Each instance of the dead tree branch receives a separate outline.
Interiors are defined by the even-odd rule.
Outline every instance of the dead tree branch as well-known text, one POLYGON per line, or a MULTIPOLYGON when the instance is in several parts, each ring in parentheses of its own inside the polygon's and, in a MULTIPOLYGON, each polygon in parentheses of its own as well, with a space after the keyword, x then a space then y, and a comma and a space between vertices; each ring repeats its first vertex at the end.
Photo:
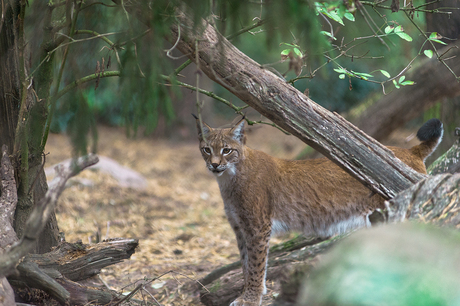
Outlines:
MULTIPOLYGON (((197 26, 193 26, 193 19, 183 12, 178 12, 177 17, 181 24, 180 28, 187 33, 181 35, 177 48, 183 53, 194 59, 198 49, 198 57, 202 71, 210 78, 226 88, 249 105, 281 127, 311 146, 332 160, 358 180, 377 193, 388 199, 420 180, 424 176, 417 173, 395 158, 391 152, 338 115, 330 112, 315 103, 276 75, 262 67, 244 54, 223 37, 210 25, 204 22, 197 26)), ((173 24, 171 30, 173 34, 170 40, 177 41, 179 32, 177 24, 173 24)))
POLYGON ((102 268, 121 262, 125 259, 129 259, 134 252, 138 245, 138 240, 134 239, 112 239, 93 245, 84 245, 80 242, 72 244, 65 242, 61 243, 57 248, 50 252, 45 254, 30 254, 25 257, 17 267, 20 274, 10 276, 9 280, 14 287, 25 287, 41 289, 49 294, 53 298, 62 303, 69 303, 72 305, 84 305, 91 301, 95 301, 99 304, 106 304, 116 298, 116 294, 112 292, 82 285, 77 282, 91 277, 100 273, 102 268))
POLYGON ((29 252, 34 246, 36 240, 43 229, 51 213, 54 209, 57 200, 64 189, 66 181, 71 177, 74 176, 87 167, 97 163, 98 159, 97 155, 88 155, 77 160, 67 168, 57 167, 56 170, 57 174, 55 178, 56 184, 51 188, 48 191, 43 199, 37 203, 29 217, 24 230, 24 234, 20 241, 14 245, 6 252, 0 255, 0 276, 7 276, 13 273, 16 265, 22 257, 29 253, 29 252))

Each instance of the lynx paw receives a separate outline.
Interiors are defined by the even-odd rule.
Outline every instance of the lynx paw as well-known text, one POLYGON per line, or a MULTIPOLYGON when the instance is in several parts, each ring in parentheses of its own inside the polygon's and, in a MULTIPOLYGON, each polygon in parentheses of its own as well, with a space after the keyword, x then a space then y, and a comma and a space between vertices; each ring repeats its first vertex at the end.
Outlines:
POLYGON ((238 298, 229 305, 232 306, 259 306, 260 304, 260 302, 253 302, 244 300, 243 297, 240 297, 238 298))

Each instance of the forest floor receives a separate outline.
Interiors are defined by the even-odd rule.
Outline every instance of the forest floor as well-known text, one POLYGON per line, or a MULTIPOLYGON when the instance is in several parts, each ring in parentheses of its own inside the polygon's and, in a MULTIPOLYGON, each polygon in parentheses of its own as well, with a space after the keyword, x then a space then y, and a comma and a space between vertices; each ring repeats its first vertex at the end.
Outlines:
MULTIPOLYGON (((174 141, 149 137, 128 140, 123 129, 99 126, 98 154, 111 158, 120 164, 140 173, 147 181, 146 186, 124 187, 111 175, 99 170, 86 170, 71 181, 59 200, 57 210, 58 223, 68 242, 95 243, 99 239, 120 237, 139 239, 139 247, 130 259, 102 270, 100 277, 110 288, 127 294, 140 282, 153 281, 145 286, 151 295, 141 291, 134 298, 154 302, 154 298, 162 305, 199 305, 199 290, 189 290, 200 286, 189 286, 218 267, 237 261, 239 257, 234 235, 226 219, 218 187, 214 177, 207 171, 198 148, 198 141, 194 135, 187 141, 174 141)), ((293 136, 287 136, 272 127, 258 125, 248 129, 248 146, 282 158, 295 158, 306 146, 293 136)), ((67 136, 54 134, 48 138, 46 164, 48 168, 71 157, 71 146, 67 136)), ((411 133, 406 131, 394 135, 388 144, 409 147, 415 143, 404 143, 404 137, 411 133)), ((272 245, 283 240, 275 237, 271 240, 272 245)))

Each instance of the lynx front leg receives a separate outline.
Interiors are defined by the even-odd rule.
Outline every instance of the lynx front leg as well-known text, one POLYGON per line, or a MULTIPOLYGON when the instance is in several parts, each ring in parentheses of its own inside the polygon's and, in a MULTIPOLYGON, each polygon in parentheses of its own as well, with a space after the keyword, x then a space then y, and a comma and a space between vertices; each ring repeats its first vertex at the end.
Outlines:
POLYGON ((227 214, 228 219, 231 226, 236 236, 238 248, 239 249, 241 264, 242 262, 242 267, 244 279, 244 284, 246 284, 248 279, 248 271, 247 248, 245 238, 242 230, 241 229, 241 225, 237 221, 238 219, 231 216, 231 215, 227 214))
POLYGON ((245 275, 245 284, 243 294, 232 303, 231 306, 260 306, 262 295, 266 293, 265 280, 269 241, 271 232, 271 228, 270 224, 259 227, 254 227, 250 230, 242 231, 244 240, 246 244, 246 263, 243 262, 243 272, 245 275))

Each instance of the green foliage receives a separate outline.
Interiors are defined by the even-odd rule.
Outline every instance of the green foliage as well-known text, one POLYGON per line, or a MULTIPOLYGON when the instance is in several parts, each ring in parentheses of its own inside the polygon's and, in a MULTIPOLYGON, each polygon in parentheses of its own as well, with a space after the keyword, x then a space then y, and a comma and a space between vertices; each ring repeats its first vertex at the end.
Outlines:
POLYGON ((268 46, 273 46, 283 42, 293 40, 295 45, 302 46, 303 54, 313 57, 317 57, 322 51, 327 49, 330 45, 325 36, 321 34, 321 24, 316 15, 314 8, 304 1, 296 0, 288 0, 286 1, 272 1, 263 7, 263 17, 269 21, 264 27, 267 32, 266 39, 268 46))
POLYGON ((432 32, 429 37, 428 40, 438 43, 445 45, 447 45, 447 44, 439 39, 443 37, 436 32, 432 32))
POLYGON ((91 135, 92 141, 92 145, 91 152, 96 152, 97 136, 97 130, 94 116, 89 107, 86 98, 82 93, 78 93, 64 105, 67 109, 66 113, 68 117, 67 129, 67 133, 70 137, 74 150, 74 156, 86 155, 88 152, 87 148, 89 144, 88 140, 88 136, 91 135))
MULTIPOLYGON (((80 94, 67 97, 57 102, 53 130, 66 130, 68 124, 76 124, 72 120, 84 110, 95 120, 126 126, 129 133, 136 133, 140 128, 147 133, 153 132, 159 121, 174 122, 176 114, 171 100, 179 95, 174 88, 164 86, 164 75, 173 77, 173 70, 165 51, 172 47, 164 43, 170 31, 170 25, 175 22, 175 6, 185 5, 193 9, 195 24, 202 18, 214 25, 225 35, 231 34, 261 19, 265 21, 264 25, 251 34, 242 35, 232 41, 248 55, 270 69, 275 69, 288 79, 296 71, 302 71, 303 75, 292 84, 303 92, 307 87, 312 98, 332 110, 343 111, 356 104, 369 93, 377 89, 382 82, 392 82, 396 88, 413 84, 400 72, 412 57, 417 55, 417 49, 406 45, 419 42, 422 38, 405 18, 399 14, 384 15, 388 12, 380 9, 368 10, 365 21, 353 1, 307 1, 298 0, 251 2, 235 0, 200 1, 192 0, 124 1, 125 8, 119 6, 109 7, 113 2, 105 0, 103 2, 91 1, 81 2, 82 6, 75 23, 76 34, 70 39, 65 41, 69 48, 68 56, 61 45, 55 52, 55 76, 64 64, 65 69, 59 84, 53 84, 52 92, 93 73, 96 66, 103 70, 119 70, 121 75, 118 80, 99 79, 97 85, 93 83, 79 88, 80 94), (83 103, 80 110, 69 107, 68 103, 83 103), (289 63, 279 61, 280 51, 283 60, 291 57, 289 63), (296 69, 286 66, 297 64, 296 69), (94 38, 99 33, 105 37, 94 38), (271 47, 282 45, 282 49, 271 47), (110 60, 111 66, 104 65, 110 60)), ((28 31, 31 45, 37 46, 43 36, 39 25, 47 9, 46 3, 31 0, 32 8, 27 17, 35 23, 29 23, 28 31)), ((68 6, 58 5, 54 14, 55 23, 61 30, 54 36, 71 35, 67 30, 68 6)), ((434 32, 429 35, 428 42, 441 43, 439 34, 434 32)), ((224 94, 233 104, 242 105, 228 94, 224 94)), ((423 14, 416 14, 417 22, 423 22, 423 14)), ((40 62, 33 59, 32 70, 39 66, 40 62)), ((82 134, 89 134, 88 126, 82 126, 82 134)), ((425 50, 424 55, 433 57, 433 50, 425 50)), ((180 56, 174 49, 168 55, 180 56)), ((223 94, 224 89, 216 89, 217 94, 223 94)), ((65 2, 75 9, 74 4, 65 2)))

